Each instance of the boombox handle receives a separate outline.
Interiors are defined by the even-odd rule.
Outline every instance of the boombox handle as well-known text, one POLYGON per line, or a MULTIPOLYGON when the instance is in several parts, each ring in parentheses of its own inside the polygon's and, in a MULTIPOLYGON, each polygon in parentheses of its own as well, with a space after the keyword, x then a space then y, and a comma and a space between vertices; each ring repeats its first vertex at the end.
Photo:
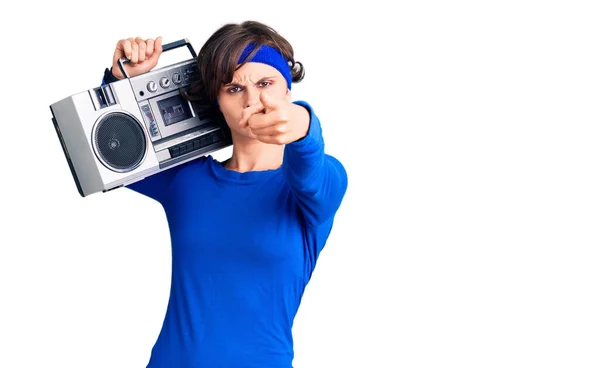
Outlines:
MULTIPOLYGON (((197 58, 197 54, 188 40, 189 39, 180 39, 182 40, 175 41, 167 44, 163 46, 162 53, 179 47, 186 46, 194 58, 197 58)), ((124 57, 120 59, 119 58, 118 62, 121 72, 125 78, 130 78, 126 71, 123 64, 131 62, 125 57, 124 57)))

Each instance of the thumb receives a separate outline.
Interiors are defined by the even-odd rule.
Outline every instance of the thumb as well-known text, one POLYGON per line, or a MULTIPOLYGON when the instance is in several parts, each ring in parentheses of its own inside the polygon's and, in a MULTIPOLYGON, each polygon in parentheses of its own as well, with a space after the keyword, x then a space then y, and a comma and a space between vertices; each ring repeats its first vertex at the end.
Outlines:
POLYGON ((154 41, 154 49, 153 53, 150 57, 150 60, 151 58, 153 62, 157 62, 158 59, 162 52, 162 36, 158 36, 154 41))

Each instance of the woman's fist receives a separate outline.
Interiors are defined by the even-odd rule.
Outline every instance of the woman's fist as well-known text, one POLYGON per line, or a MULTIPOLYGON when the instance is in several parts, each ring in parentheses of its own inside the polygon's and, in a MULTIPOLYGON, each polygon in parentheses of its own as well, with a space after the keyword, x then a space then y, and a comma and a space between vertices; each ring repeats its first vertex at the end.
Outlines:
POLYGON ((150 71, 157 65, 159 57, 162 52, 162 36, 155 39, 151 38, 144 40, 140 37, 124 39, 118 41, 113 57, 112 74, 119 79, 123 79, 124 77, 119 67, 118 60, 125 57, 131 61, 128 63, 124 63, 123 66, 129 77, 132 77, 150 71))

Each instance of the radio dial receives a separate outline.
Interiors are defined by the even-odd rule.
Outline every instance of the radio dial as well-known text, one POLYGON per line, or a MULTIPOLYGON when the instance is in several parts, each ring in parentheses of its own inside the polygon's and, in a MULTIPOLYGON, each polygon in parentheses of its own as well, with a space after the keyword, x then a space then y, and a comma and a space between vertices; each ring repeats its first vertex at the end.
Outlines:
POLYGON ((174 83, 176 84, 180 84, 182 82, 182 78, 180 74, 179 73, 175 73, 172 78, 174 83))
POLYGON ((153 81, 149 81, 147 85, 147 88, 149 92, 156 92, 157 90, 157 86, 155 82, 153 81))
POLYGON ((162 88, 168 88, 170 85, 170 80, 168 78, 164 77, 163 76, 160 80, 160 84, 162 88))

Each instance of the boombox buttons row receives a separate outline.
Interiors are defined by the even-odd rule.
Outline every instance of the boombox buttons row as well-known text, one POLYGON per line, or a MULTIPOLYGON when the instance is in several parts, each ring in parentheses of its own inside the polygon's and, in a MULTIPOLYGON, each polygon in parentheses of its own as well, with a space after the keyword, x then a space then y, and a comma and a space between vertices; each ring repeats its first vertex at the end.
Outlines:
MULTIPOLYGON (((160 86, 164 89, 168 89, 171 85, 171 81, 170 79, 166 77, 162 77, 159 82, 160 86)), ((148 91, 153 93, 157 91, 158 87, 155 81, 149 81, 146 86, 146 87, 148 91)), ((182 76, 178 73, 174 73, 172 77, 172 81, 177 85, 181 84, 182 80, 182 76)))

